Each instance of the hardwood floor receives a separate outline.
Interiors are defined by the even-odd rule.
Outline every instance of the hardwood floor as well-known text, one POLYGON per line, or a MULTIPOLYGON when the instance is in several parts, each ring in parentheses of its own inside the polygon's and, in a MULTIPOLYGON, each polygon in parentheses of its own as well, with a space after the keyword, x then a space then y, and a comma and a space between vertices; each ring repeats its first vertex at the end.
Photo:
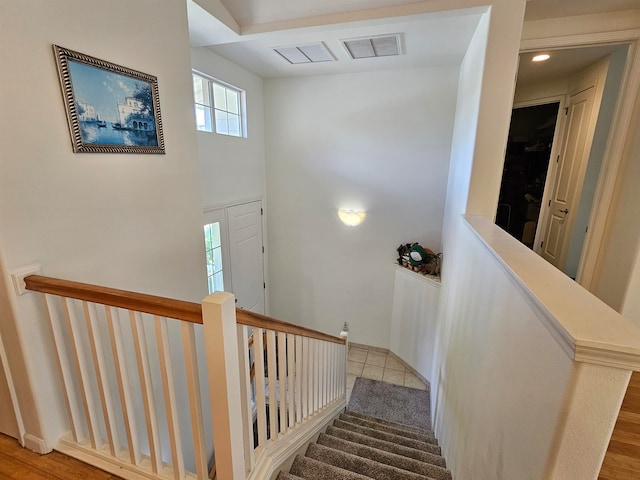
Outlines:
POLYGON ((638 480, 640 476, 640 372, 634 372, 629 383, 605 458, 599 475, 598 480, 638 480))
POLYGON ((113 475, 55 451, 45 455, 40 455, 20 446, 16 440, 10 437, 0 434, 0 480, 111 480, 122 480, 121 478, 113 475))

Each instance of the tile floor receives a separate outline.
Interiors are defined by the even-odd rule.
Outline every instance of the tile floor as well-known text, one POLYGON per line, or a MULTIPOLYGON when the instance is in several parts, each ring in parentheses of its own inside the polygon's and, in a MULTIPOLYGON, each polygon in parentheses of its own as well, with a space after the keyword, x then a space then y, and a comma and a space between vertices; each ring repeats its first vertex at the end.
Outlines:
POLYGON ((384 381, 390 383, 413 388, 426 390, 426 384, 409 370, 398 360, 396 356, 390 353, 384 353, 362 345, 354 345, 349 348, 347 371, 347 402, 348 402, 355 380, 359 376, 365 378, 384 381))

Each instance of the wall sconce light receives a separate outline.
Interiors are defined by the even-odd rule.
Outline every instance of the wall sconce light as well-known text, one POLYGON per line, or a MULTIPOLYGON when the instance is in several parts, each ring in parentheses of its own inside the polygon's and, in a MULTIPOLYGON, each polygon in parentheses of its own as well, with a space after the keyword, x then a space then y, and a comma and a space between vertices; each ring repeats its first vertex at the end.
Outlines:
POLYGON ((341 209, 338 212, 338 216, 343 223, 348 226, 356 226, 362 223, 366 216, 366 211, 345 210, 341 209))

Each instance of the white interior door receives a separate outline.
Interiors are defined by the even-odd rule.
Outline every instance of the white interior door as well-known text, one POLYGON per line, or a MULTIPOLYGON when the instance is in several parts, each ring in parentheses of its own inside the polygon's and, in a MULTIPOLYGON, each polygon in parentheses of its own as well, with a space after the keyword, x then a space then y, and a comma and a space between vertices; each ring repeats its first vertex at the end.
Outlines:
POLYGON ((541 255, 548 261, 560 269, 564 269, 567 257, 571 235, 578 203, 582 189, 586 167, 590 152, 590 146, 589 135, 592 134, 591 119, 596 87, 592 86, 571 96, 569 100, 565 133, 556 171, 552 195, 548 205, 549 212, 547 216, 544 240, 541 255))
POLYGON ((237 306, 260 314, 265 314, 265 288, 264 277, 262 213, 262 201, 256 201, 249 203, 233 206, 227 208, 227 213, 231 276, 233 287, 233 292, 237 299, 237 306))

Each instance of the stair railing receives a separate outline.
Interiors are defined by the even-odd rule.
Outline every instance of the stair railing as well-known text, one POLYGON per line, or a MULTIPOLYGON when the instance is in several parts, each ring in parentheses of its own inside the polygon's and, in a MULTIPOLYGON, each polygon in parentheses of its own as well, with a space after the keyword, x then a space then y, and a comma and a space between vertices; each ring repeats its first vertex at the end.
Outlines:
POLYGON ((226 479, 266 478, 270 469, 320 429, 322 422, 344 408, 346 387, 346 340, 236 308, 234 295, 216 291, 200 304, 35 275, 25 278, 26 289, 43 293, 45 314, 48 318, 71 431, 62 436, 55 449, 127 478, 170 479, 226 479), (200 382, 207 377, 208 387, 200 382), (196 347, 204 339, 203 349, 196 347))
POLYGON ((199 304, 41 276, 33 275, 25 279, 27 289, 44 293, 44 308, 48 317, 70 425, 70 433, 62 437, 54 448, 84 461, 106 468, 110 465, 118 467, 120 476, 141 475, 145 478, 208 479, 212 453, 211 439, 206 445, 203 401, 198 373, 199 369, 196 347, 196 327, 202 332, 202 310, 199 304), (187 389, 188 407, 179 401, 180 390, 177 385, 187 389), (191 435, 193 448, 186 448, 186 438, 191 435))
MULTIPOLYGON (((318 430, 324 419, 328 420, 345 406, 346 378, 346 339, 322 333, 234 307, 235 300, 232 294, 217 292, 203 300, 203 314, 207 344, 207 352, 217 352, 216 365, 225 365, 225 371, 241 372, 233 378, 226 377, 226 397, 221 391, 216 395, 211 394, 215 444, 224 444, 230 447, 223 460, 220 450, 216 449, 217 471, 220 479, 267 478, 273 466, 306 441, 318 430)), ((216 378, 210 378, 209 385, 220 385, 223 374, 219 373, 216 378)), ((219 368, 209 370, 210 374, 223 371, 219 368)))

